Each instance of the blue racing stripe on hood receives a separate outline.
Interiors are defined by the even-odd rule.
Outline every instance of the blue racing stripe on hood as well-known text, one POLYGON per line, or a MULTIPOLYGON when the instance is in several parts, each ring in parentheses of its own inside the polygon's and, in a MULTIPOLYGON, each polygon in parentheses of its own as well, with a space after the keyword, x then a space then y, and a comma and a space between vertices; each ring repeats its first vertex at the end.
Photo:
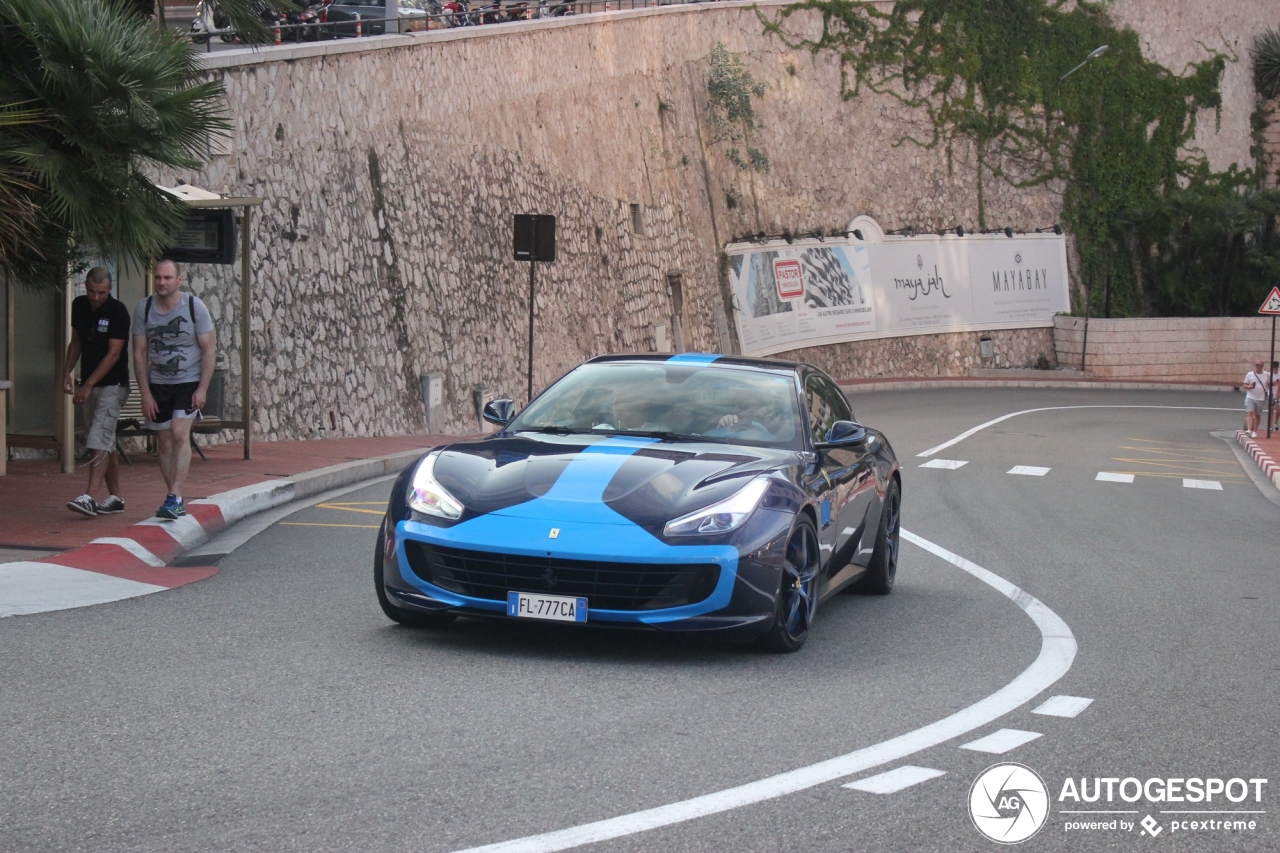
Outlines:
MULTIPOLYGON (((546 495, 445 528, 407 520, 396 524, 398 547, 402 553, 406 537, 448 546, 516 554, 582 560, 663 563, 713 562, 721 566, 721 576, 711 596, 703 602, 663 610, 632 613, 592 610, 592 619, 619 620, 659 623, 705 614, 728 605, 736 577, 738 550, 732 545, 669 545, 610 508, 603 500, 604 492, 620 468, 636 452, 658 440, 653 438, 613 436, 585 449, 572 460, 546 495)), ((408 571, 402 572, 406 581, 435 598, 460 604, 476 604, 496 610, 505 610, 505 602, 484 602, 463 598, 426 584, 408 571)), ((409 566, 406 555, 400 554, 401 566, 409 566)))
POLYGON ((682 353, 673 356, 667 360, 670 363, 704 365, 708 365, 723 357, 719 354, 687 353, 682 353))

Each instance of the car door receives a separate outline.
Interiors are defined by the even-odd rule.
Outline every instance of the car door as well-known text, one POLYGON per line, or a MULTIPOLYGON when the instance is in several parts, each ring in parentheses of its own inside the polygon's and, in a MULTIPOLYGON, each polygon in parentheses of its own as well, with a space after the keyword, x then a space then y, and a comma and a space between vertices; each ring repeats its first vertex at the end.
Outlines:
MULTIPOLYGON (((861 528, 874 488, 873 473, 865 444, 858 443, 819 451, 810 479, 810 488, 819 498, 819 536, 828 575, 833 575, 854 559, 862 532, 861 528)), ((815 444, 824 441, 832 425, 839 420, 853 420, 852 412, 846 400, 832 380, 817 371, 810 371, 804 377, 804 392, 811 437, 815 444)))

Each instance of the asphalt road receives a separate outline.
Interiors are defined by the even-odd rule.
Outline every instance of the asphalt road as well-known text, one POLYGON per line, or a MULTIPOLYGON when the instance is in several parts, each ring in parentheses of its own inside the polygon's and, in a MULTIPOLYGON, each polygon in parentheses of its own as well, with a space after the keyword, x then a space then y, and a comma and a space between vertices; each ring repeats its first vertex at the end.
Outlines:
MULTIPOLYGON (((451 851, 545 833, 680 802, 841 756, 919 729, 982 701, 1033 665, 1042 635, 1025 611, 980 579, 905 541, 897 590, 885 599, 845 594, 824 605, 807 647, 797 655, 775 656, 690 638, 468 620, 442 631, 414 631, 389 624, 373 599, 370 565, 385 482, 297 511, 224 557, 214 578, 162 594, 97 607, 0 620, 0 850, 173 851, 248 850, 451 851)), ((1279 507, 1265 498, 1215 431, 1239 426, 1238 394, 957 389, 862 395, 853 401, 859 420, 886 430, 904 465, 904 528, 1020 586, 1067 623, 1078 649, 1069 671, 1037 697, 974 731, 865 772, 738 808, 581 847, 593 851, 989 851, 1000 847, 978 833, 966 807, 974 780, 988 766, 1012 760, 1035 770, 1048 786, 1050 814, 1026 850, 1274 850, 1280 847, 1275 778, 1238 803, 1059 802, 1065 779, 1268 778, 1280 763, 1279 507), (906 764, 944 773, 894 793, 880 794, 841 787, 906 764), (964 749, 962 745, 1005 728, 1039 735, 1003 755, 964 749), (1137 406, 1170 408, 1064 408, 1008 418, 926 458, 916 455, 1002 414, 1049 406, 1137 406), (1065 830, 1069 820, 1143 820, 1156 820, 1158 837, 1117 829, 1065 830), (1253 831, 1175 831, 1172 820, 1254 819, 1253 831), (1031 713, 1052 695, 1092 699, 1075 718, 1031 713), (1227 809, 1263 814, 1172 815, 1164 812, 1227 809), (1098 481, 1098 472, 1133 475, 1133 483, 1098 481), (1050 469, 1042 475, 1005 473, 1016 465, 1050 469), (1101 817, 1062 812, 1100 809, 1129 812, 1101 817), (966 465, 919 468, 934 458, 966 465), (1184 478, 1221 487, 1188 488, 1184 478)))

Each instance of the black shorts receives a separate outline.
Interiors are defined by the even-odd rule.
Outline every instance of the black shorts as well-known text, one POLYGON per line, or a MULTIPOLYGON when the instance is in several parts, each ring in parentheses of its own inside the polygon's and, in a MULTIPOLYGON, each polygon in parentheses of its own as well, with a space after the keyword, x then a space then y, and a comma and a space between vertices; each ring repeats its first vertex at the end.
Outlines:
POLYGON ((150 392, 157 405, 158 411, 154 421, 147 421, 147 427, 151 429, 167 429, 176 413, 179 418, 190 418, 196 416, 192 404, 192 395, 199 385, 199 381, 186 383, 170 384, 149 383, 150 392))

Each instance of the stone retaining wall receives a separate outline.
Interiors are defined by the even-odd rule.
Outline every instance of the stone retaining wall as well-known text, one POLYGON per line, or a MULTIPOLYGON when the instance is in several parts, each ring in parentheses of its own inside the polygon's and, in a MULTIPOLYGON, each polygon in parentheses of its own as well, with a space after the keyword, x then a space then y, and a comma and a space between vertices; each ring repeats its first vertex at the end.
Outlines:
POLYGON ((1269 318, 1197 318, 1089 319, 1087 345, 1084 341, 1085 322, 1083 318, 1057 317, 1054 332, 1057 359, 1063 367, 1080 368, 1083 345, 1086 369, 1099 379, 1154 381, 1217 382, 1235 385, 1241 382, 1256 360, 1269 358, 1271 323, 1269 318))
MULTIPOLYGON (((511 221, 516 212, 558 216, 558 260, 539 269, 535 386, 540 388, 580 361, 603 352, 651 350, 656 325, 670 326, 678 310, 686 349, 733 352, 735 344, 717 257, 723 244, 744 233, 840 229, 855 213, 871 213, 887 228, 977 227, 973 153, 890 144, 926 121, 890 97, 840 98, 840 65, 827 56, 811 56, 764 35, 754 3, 715 3, 264 50, 216 52, 200 60, 225 82, 234 135, 203 171, 160 173, 162 184, 182 180, 224 193, 265 197, 251 239, 256 280, 252 319, 256 437, 270 439, 425 431, 420 375, 444 374, 444 432, 478 430, 475 389, 524 398, 528 267, 511 259, 511 221), (743 58, 768 91, 756 104, 760 125, 752 141, 772 161, 768 173, 743 173, 706 123, 708 58, 718 40, 743 58), (679 280, 683 305, 677 310, 670 281, 679 280)), ((795 351, 840 377, 961 375, 980 360, 977 334, 885 339, 795 351)), ((1218 20, 1211 4, 1182 4, 1177 21, 1162 0, 1118 0, 1117 15, 1158 36, 1162 61, 1175 70, 1204 54, 1196 42, 1218 20)), ((192 267, 190 286, 210 304, 231 366, 226 417, 237 418, 239 356, 237 268, 192 267)), ((987 183, 988 224, 1030 230, 1058 219, 1061 186, 1026 188, 987 183)), ((1216 167, 1248 155, 1248 113, 1240 114, 1233 88, 1218 124, 1210 113, 1202 124, 1201 147, 1216 167)), ((991 334, 1002 364, 1025 366, 1054 352, 1045 328, 991 334)), ((1229 38, 1239 41, 1275 0, 1236 0, 1229 38)), ((813 29, 818 18, 799 15, 788 26, 813 29)))

